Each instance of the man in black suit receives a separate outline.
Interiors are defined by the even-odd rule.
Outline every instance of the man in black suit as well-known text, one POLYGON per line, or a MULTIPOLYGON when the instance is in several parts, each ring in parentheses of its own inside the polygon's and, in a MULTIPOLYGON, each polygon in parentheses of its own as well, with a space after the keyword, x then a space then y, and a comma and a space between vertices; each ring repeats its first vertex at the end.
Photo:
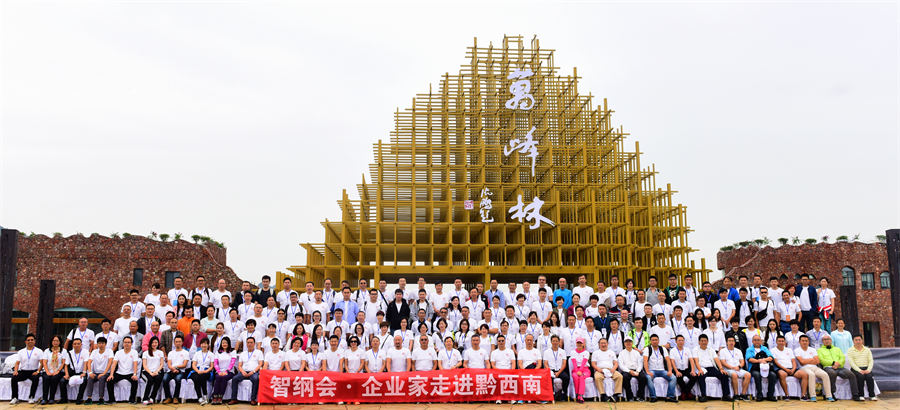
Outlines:
POLYGON ((155 305, 151 304, 147 304, 145 311, 143 316, 137 320, 138 326, 138 332, 142 334, 146 334, 150 329, 150 325, 155 322, 162 324, 159 319, 155 315, 155 305))
POLYGON ((406 300, 404 300, 404 291, 398 288, 395 292, 395 300, 388 305, 386 315, 386 320, 390 323, 392 332, 396 330, 400 329, 400 323, 401 319, 406 318, 408 319, 410 315, 410 308, 406 300))
POLYGON ((235 292, 235 296, 231 304, 231 308, 237 309, 245 302, 243 297, 244 293, 249 293, 253 296, 250 302, 256 303, 258 299, 257 295, 251 291, 251 285, 249 281, 243 281, 241 291, 235 292))
POLYGON ((801 314, 800 327, 801 331, 807 331, 813 328, 812 322, 814 317, 818 315, 818 297, 814 283, 810 283, 808 275, 801 275, 801 286, 795 287, 795 295, 801 308, 801 314))

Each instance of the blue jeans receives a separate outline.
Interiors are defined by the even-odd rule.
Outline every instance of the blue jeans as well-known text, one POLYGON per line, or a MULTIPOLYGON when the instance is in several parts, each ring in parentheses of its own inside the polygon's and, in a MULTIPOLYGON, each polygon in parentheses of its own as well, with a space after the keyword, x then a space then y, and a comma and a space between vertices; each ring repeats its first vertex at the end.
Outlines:
POLYGON ((666 396, 668 398, 675 398, 676 378, 672 375, 668 375, 666 371, 662 370, 653 370, 646 374, 647 383, 650 393, 650 398, 655 398, 657 397, 654 384, 653 379, 657 377, 661 377, 667 379, 668 385, 666 396))
POLYGON ((251 380, 252 384, 251 401, 256 401, 258 392, 259 380, 259 372, 254 373, 248 377, 243 376, 239 371, 231 380, 232 386, 232 399, 237 399, 237 394, 239 385, 242 381, 247 380, 251 380))
POLYGON ((163 387, 164 395, 166 399, 173 398, 170 389, 169 385, 169 381, 174 379, 175 383, 174 398, 180 398, 180 394, 182 381, 185 377, 187 373, 184 371, 180 371, 182 372, 176 373, 168 372, 164 373, 162 383, 163 387))
POLYGON ((822 322, 822 327, 826 332, 830 333, 832 329, 832 325, 831 327, 832 322, 833 314, 829 315, 829 319, 826 319, 824 313, 819 313, 818 316, 822 322))

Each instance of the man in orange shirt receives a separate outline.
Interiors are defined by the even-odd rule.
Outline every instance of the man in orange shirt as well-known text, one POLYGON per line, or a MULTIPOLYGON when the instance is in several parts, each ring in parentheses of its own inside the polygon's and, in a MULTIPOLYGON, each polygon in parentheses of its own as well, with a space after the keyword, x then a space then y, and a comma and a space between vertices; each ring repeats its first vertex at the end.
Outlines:
POLYGON ((186 335, 191 332, 191 324, 194 319, 194 309, 191 308, 183 310, 184 317, 178 321, 177 325, 177 329, 186 335))

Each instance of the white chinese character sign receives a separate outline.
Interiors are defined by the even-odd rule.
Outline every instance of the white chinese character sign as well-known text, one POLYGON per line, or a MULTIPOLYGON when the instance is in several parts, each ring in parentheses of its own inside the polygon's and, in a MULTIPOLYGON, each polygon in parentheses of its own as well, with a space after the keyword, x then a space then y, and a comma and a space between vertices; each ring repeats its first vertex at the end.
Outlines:
POLYGON ((354 402, 377 402, 381 403, 400 402, 442 402, 516 400, 545 401, 552 400, 552 378, 549 369, 500 370, 496 369, 456 369, 452 370, 369 374, 325 372, 321 371, 303 372, 261 370, 258 396, 260 403, 287 404, 354 402))
POLYGON ((528 78, 535 74, 529 69, 521 69, 510 74, 507 78, 511 80, 515 79, 519 80, 512 83, 510 87, 510 91, 514 96, 505 103, 506 108, 511 109, 529 110, 535 106, 535 99, 531 93, 531 82, 528 78))
POLYGON ((486 187, 482 190, 481 194, 480 209, 481 221, 485 223, 493 222, 493 218, 491 216, 492 202, 491 198, 492 192, 486 187))
POLYGON ((507 212, 513 214, 510 219, 517 219, 521 222, 526 221, 534 221, 534 223, 528 227, 533 230, 540 227, 541 222, 545 222, 552 226, 556 226, 553 222, 540 214, 544 202, 537 197, 533 198, 532 203, 527 206, 523 203, 522 195, 520 194, 517 199, 517 204, 509 209, 507 212))
POLYGON ((508 156, 514 151, 518 150, 518 152, 526 155, 531 158, 531 174, 533 178, 535 175, 535 165, 538 152, 536 147, 537 142, 533 140, 533 133, 536 127, 532 127, 528 132, 524 141, 522 141, 516 138, 509 141, 509 147, 511 148, 504 147, 504 155, 508 156))

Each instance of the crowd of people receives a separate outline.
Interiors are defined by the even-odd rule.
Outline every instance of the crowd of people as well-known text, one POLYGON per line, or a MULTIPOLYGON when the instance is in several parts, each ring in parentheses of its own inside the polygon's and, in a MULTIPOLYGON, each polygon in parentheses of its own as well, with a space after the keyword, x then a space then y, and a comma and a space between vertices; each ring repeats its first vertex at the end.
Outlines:
POLYGON ((554 393, 558 400, 570 395, 570 385, 576 400, 583 403, 586 385, 595 382, 603 401, 658 401, 654 378, 664 378, 668 382, 664 401, 708 400, 706 378, 720 380, 723 401, 749 400, 748 387, 754 382, 757 401, 776 401, 776 384, 780 384, 785 402, 789 400, 787 380, 794 377, 801 385, 801 401, 816 401, 816 379, 821 379, 823 399, 834 402, 837 376, 849 380, 853 399, 860 401, 864 386, 871 401, 875 399, 872 355, 860 336, 845 329, 844 321, 832 315, 835 295, 823 277, 818 288, 804 276, 799 287, 782 288, 774 276, 764 285, 760 276, 739 278, 736 287, 728 277, 716 292, 708 281, 694 287, 692 276, 668 276, 668 287, 658 288, 656 277, 649 277, 648 288, 638 289, 630 278, 621 286, 617 275, 589 287, 583 274, 571 288, 563 277, 554 291, 542 275, 535 283, 508 283, 508 290, 501 290, 496 280, 465 290, 459 278, 446 288, 439 282, 429 291, 422 276, 413 288, 403 279, 390 291, 384 279, 371 289, 364 278, 353 288, 345 281, 336 289, 329 278, 319 290, 310 281, 298 290, 288 277, 279 292, 270 287, 270 278, 264 275, 261 288, 253 290, 247 281, 233 294, 223 278, 212 291, 200 275, 189 290, 180 277, 165 294, 157 283, 142 301, 138 290, 131 290, 118 319, 101 322, 102 332, 93 333, 84 317, 68 335, 52 337, 49 347, 37 348, 33 334, 26 336, 26 347, 18 352, 12 380, 12 405, 18 402, 18 381, 32 380, 29 403, 35 402, 39 377, 43 387, 41 404, 53 404, 57 389, 61 390, 61 404, 68 401, 68 385, 79 385, 76 404, 91 404, 95 383, 100 387, 99 405, 117 401, 113 387, 122 379, 130 383, 129 403, 138 403, 138 380, 146 380, 141 403, 151 405, 163 389, 164 403, 179 403, 182 380, 191 379, 200 404, 236 404, 239 383, 251 380, 250 404, 256 404, 260 369, 360 373, 421 371, 462 368, 489 369, 548 369, 563 388, 554 393), (604 380, 612 379, 615 391, 605 395, 604 380), (696 384, 701 395, 690 393, 696 384))

